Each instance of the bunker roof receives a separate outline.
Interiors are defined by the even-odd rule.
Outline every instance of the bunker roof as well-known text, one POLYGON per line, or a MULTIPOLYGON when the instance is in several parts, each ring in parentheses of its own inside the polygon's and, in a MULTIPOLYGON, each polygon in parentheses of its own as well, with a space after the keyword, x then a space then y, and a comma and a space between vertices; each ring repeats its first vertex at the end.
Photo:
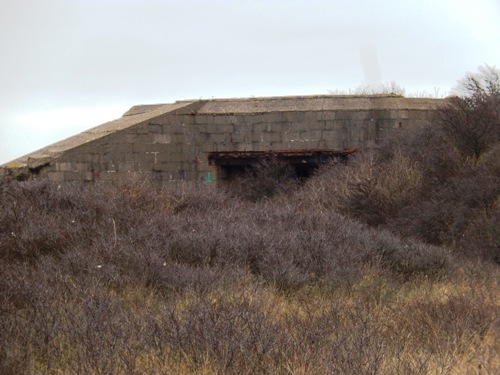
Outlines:
POLYGON ((436 108, 441 99, 413 98, 406 98, 399 95, 375 95, 343 96, 326 95, 320 96, 278 97, 236 99, 216 99, 204 101, 204 103, 196 112, 200 114, 222 114, 226 113, 243 114, 272 112, 301 111, 356 110, 376 110, 419 109, 424 110, 436 108))

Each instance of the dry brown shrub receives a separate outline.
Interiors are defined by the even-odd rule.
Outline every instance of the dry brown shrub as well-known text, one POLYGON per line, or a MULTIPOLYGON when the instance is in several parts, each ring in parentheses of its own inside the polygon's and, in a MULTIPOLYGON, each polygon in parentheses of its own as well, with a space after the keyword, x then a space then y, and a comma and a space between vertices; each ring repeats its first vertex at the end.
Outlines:
POLYGON ((343 213, 362 220, 371 225, 377 225, 384 224, 389 218, 394 216, 404 207, 412 202, 422 185, 422 175, 417 163, 398 150, 389 160, 383 163, 374 152, 369 152, 358 155, 346 165, 337 163, 324 167, 323 172, 307 184, 306 188, 302 193, 308 196, 312 205, 339 210, 343 213), (324 170, 331 167, 330 171, 324 170))

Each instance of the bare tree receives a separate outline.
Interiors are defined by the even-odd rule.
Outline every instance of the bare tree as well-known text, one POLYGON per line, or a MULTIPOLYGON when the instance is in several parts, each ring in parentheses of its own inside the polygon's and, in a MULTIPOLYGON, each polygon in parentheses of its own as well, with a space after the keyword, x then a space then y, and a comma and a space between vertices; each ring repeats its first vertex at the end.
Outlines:
POLYGON ((478 67, 477 72, 473 73, 470 72, 465 75, 465 77, 459 80, 457 86, 452 90, 455 95, 463 97, 470 97, 500 95, 500 71, 495 67, 486 64, 478 67))
POLYGON ((438 122, 448 141, 464 156, 477 159, 494 144, 500 140, 500 71, 493 67, 486 65, 478 68, 478 73, 468 73, 458 84, 454 91, 459 95, 451 98, 449 104, 440 112, 438 122))

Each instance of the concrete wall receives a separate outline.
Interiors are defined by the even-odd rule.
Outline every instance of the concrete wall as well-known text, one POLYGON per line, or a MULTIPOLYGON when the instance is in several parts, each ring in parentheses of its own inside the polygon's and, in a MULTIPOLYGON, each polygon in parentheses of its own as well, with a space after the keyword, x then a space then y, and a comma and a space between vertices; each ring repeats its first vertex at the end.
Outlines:
POLYGON ((69 150, 39 171, 40 175, 55 180, 109 180, 133 174, 147 175, 160 184, 169 185, 184 181, 194 181, 205 184, 216 184, 217 170, 208 163, 207 153, 217 151, 321 150, 338 150, 374 147, 401 130, 420 127, 429 123, 434 109, 390 109, 302 111, 291 110, 254 113, 210 113, 203 110, 201 104, 194 104, 181 111, 165 114, 69 150))

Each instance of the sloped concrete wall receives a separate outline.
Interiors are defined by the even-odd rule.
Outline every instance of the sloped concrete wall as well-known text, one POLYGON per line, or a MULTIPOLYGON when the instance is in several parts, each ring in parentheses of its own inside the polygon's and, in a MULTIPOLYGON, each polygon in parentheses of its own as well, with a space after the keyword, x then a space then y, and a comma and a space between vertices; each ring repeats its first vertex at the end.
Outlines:
POLYGON ((40 174, 54 180, 109 180, 134 174, 147 175, 160 184, 169 185, 184 181, 212 184, 217 180, 217 170, 208 163, 207 152, 290 150, 325 150, 364 149, 374 147, 402 130, 416 128, 430 123, 434 109, 410 109, 324 110, 278 111, 255 113, 211 113, 203 108, 202 102, 185 107, 181 110, 160 116, 67 151, 49 165, 40 170, 40 174))

